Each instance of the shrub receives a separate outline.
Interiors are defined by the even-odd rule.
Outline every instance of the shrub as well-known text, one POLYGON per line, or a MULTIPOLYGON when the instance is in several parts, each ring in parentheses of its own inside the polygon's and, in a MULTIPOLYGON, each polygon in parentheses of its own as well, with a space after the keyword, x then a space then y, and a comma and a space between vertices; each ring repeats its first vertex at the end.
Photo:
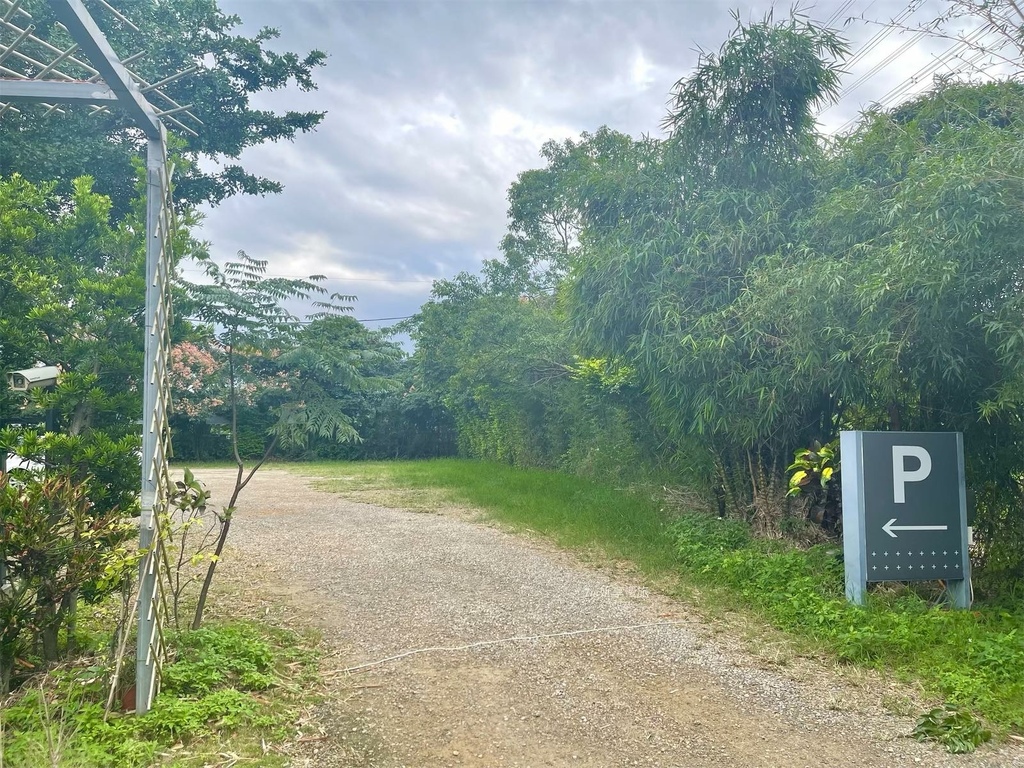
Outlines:
POLYGON ((133 528, 116 510, 98 510, 87 497, 89 482, 77 482, 68 476, 39 477, 26 472, 18 481, 9 474, 0 473, 0 562, 4 570, 0 592, 0 694, 7 692, 17 659, 38 641, 48 662, 59 658, 58 634, 64 620, 72 611, 80 590, 88 588, 92 596, 104 594, 121 583, 137 560, 123 544, 133 528))

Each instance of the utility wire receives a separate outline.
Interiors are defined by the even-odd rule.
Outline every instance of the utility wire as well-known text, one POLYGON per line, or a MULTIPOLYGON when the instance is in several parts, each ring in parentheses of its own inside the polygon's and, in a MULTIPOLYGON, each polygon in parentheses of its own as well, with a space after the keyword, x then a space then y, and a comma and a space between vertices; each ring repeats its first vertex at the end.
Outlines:
MULTIPOLYGON (((353 318, 356 322, 363 323, 400 320, 409 319, 417 315, 410 315, 408 316, 386 317, 361 319, 353 318)), ((307 326, 317 321, 313 320, 303 320, 295 322, 298 325, 307 326)), ((348 315, 340 314, 336 317, 348 317, 348 315)))
POLYGON ((854 91, 864 83, 890 64, 900 57, 911 47, 927 34, 927 30, 922 30, 906 41, 898 48, 880 61, 870 70, 855 81, 844 88, 842 96, 848 94, 854 91))
POLYGON ((916 72, 879 99, 878 103, 884 107, 892 105, 921 80, 931 75, 978 42, 984 35, 987 30, 982 25, 966 37, 951 46, 939 56, 924 65, 916 72))
MULTIPOLYGON (((399 283, 404 284, 433 284, 435 280, 440 278, 421 280, 413 280, 382 278, 352 278, 340 276, 323 276, 327 280, 335 280, 361 282, 399 283)), ((265 273, 264 277, 308 280, 310 275, 301 275, 270 273, 265 273)), ((196 274, 205 274, 205 270, 189 267, 181 267, 182 272, 190 272, 196 274)))
POLYGON ((839 7, 823 24, 824 27, 830 27, 839 20, 842 14, 846 12, 855 0, 846 0, 846 2, 842 3, 839 7))
POLYGON ((913 3, 909 3, 900 13, 867 41, 844 65, 850 68, 855 66, 876 48, 904 22, 913 14, 916 9, 913 3))
MULTIPOLYGON (((964 38, 955 43, 915 72, 909 77, 895 86, 888 92, 874 102, 875 108, 882 110, 887 109, 899 102, 916 85, 933 74, 969 49, 978 46, 988 29, 983 25, 973 31, 964 38)), ((842 133, 855 125, 862 117, 858 115, 845 122, 836 133, 842 133)), ((978 59, 984 56, 984 50, 973 56, 968 63, 973 65, 978 59)))
MULTIPOLYGON (((910 17, 917 9, 913 0, 899 13, 870 38, 864 45, 859 48, 851 58, 842 64, 849 71, 855 67, 879 46, 895 31, 901 28, 910 17)), ((840 91, 836 99, 819 111, 819 115, 823 114, 836 107, 848 95, 896 60, 924 35, 923 29, 915 35, 911 40, 904 43, 895 51, 889 54, 871 68, 866 74, 861 76, 854 82, 843 87, 840 91)))
POLYGON ((356 321, 361 323, 372 322, 385 321, 400 320, 409 319, 416 315, 410 315, 408 316, 391 317, 375 318, 365 319, 356 321))

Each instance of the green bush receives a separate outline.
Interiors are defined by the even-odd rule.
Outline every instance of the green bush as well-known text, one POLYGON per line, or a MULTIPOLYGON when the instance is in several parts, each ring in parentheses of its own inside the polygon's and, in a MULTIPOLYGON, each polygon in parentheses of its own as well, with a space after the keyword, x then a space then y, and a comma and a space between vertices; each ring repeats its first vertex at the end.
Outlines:
POLYGON ((55 662, 69 651, 68 643, 59 643, 72 608, 80 595, 90 599, 115 590, 134 567, 135 559, 123 545, 133 526, 116 510, 100 510, 88 499, 89 483, 72 478, 71 474, 44 476, 16 469, 21 476, 15 480, 10 473, 0 473, 0 562, 4 570, 0 592, 0 696, 7 693, 19 661, 29 654, 33 646, 41 646, 44 662, 55 662))

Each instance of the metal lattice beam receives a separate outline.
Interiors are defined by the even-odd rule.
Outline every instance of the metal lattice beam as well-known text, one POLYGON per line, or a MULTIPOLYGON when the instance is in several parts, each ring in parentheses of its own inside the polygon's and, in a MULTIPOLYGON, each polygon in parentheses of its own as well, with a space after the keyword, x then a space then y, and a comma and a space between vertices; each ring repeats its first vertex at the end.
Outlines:
POLYGON ((104 83, 76 82, 62 82, 39 80, 0 81, 0 98, 10 101, 43 102, 51 102, 58 101, 70 103, 81 103, 94 104, 118 101, 118 95, 104 83))
MULTIPOLYGON (((131 113, 133 120, 151 139, 155 137, 156 117, 193 137, 199 135, 175 114, 197 124, 203 124, 190 110, 193 105, 180 105, 161 88, 201 69, 195 65, 151 83, 127 67, 145 55, 144 50, 122 60, 117 57, 80 0, 48 0, 63 27, 75 42, 71 47, 62 49, 36 35, 31 15, 21 8, 21 0, 0 0, 0 33, 6 31, 16 36, 14 41, 5 43, 0 37, 0 63, 9 58, 21 64, 24 71, 0 65, 0 115, 8 111, 18 112, 14 102, 38 102, 47 108, 45 114, 64 112, 57 104, 89 103, 92 107, 91 116, 106 111, 113 101, 131 113), (102 87, 95 93, 104 95, 89 99, 87 89, 60 88, 72 84, 97 83, 102 87), (48 84, 40 89, 19 85, 18 81, 40 81, 48 84), (150 92, 166 105, 159 108, 146 98, 150 92), (55 94, 50 104, 40 94, 55 94), (23 19, 28 22, 24 27, 17 25, 23 19)), ((103 0, 95 1, 136 33, 141 30, 103 0)))
POLYGON ((136 86, 127 70, 120 61, 80 0, 51 0, 54 12, 110 88, 116 93, 119 105, 126 110, 150 139, 161 139, 162 126, 156 112, 136 86))

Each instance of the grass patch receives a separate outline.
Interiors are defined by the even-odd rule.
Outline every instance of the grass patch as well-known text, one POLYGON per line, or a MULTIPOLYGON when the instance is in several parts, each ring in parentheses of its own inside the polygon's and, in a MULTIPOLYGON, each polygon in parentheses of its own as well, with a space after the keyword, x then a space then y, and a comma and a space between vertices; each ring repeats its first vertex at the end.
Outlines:
POLYGON ((307 701, 309 687, 316 679, 316 641, 313 637, 254 623, 237 621, 211 624, 199 630, 171 638, 172 662, 165 667, 164 685, 151 710, 143 716, 114 714, 104 723, 105 679, 102 668, 83 658, 26 683, 0 710, 0 763, 7 768, 36 768, 44 764, 72 768, 151 766, 201 766, 223 762, 225 753, 262 766, 284 766, 290 762, 286 755, 265 749, 264 744, 284 741, 292 735, 292 724, 307 701))
POLYGON ((896 673, 903 680, 919 680, 927 691, 954 704, 975 710, 1002 731, 1024 733, 1024 605, 978 606, 972 611, 946 610, 911 589, 875 590, 864 609, 845 601, 843 564, 835 546, 822 545, 801 551, 783 543, 752 539, 744 525, 704 516, 686 516, 673 526, 678 542, 679 562, 691 578, 724 590, 776 626, 831 653, 841 661, 896 673))
POLYGON ((1002 605, 977 605, 973 611, 951 611, 933 605, 918 593, 905 589, 876 590, 865 608, 851 606, 844 598, 843 567, 837 544, 798 549, 784 543, 753 539, 744 525, 703 515, 688 515, 670 521, 653 498, 581 478, 548 471, 520 469, 477 461, 440 461, 302 464, 294 469, 324 478, 321 487, 385 504, 374 492, 404 508, 420 506, 424 498, 480 508, 493 518, 516 528, 539 532, 564 547, 590 552, 596 548, 608 556, 632 560, 647 576, 672 578, 682 574, 689 592, 700 595, 702 609, 740 608, 784 631, 799 646, 827 653, 842 662, 884 671, 906 681, 919 681, 928 693, 954 705, 979 713, 1001 733, 1024 733, 1024 607, 1019 600, 1002 605))
POLYGON ((561 546, 585 552, 597 549, 606 557, 629 560, 648 575, 665 574, 677 563, 674 540, 660 506, 649 496, 628 492, 581 477, 537 469, 522 469, 494 463, 451 459, 410 462, 321 463, 293 465, 293 470, 325 478, 318 486, 360 500, 414 509, 427 509, 445 505, 472 506, 515 529, 542 533, 561 546))

